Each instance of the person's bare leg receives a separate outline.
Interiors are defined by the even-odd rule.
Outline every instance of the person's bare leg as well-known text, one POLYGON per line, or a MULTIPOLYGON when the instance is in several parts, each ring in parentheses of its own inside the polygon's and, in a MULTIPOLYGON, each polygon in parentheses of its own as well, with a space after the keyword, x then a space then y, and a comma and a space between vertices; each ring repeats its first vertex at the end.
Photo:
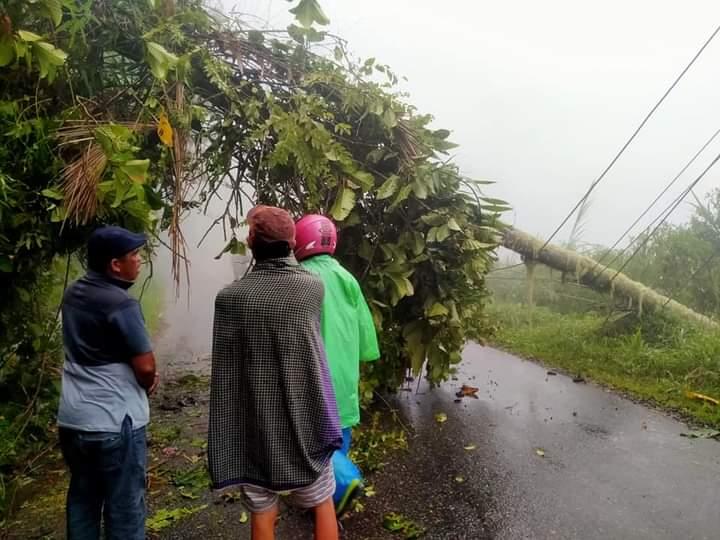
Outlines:
POLYGON ((338 540, 338 528, 334 505, 331 497, 314 508, 315 518, 315 540, 338 540))
POLYGON ((251 536, 252 540, 275 540, 275 528, 278 512, 278 506, 276 505, 263 513, 251 513, 251 536))

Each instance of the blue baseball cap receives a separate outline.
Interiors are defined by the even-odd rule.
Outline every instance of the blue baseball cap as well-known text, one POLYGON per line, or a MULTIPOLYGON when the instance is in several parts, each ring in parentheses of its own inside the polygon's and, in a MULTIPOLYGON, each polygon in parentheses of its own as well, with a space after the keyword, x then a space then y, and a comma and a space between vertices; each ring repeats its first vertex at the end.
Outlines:
POLYGON ((104 272, 112 259, 120 258, 129 253, 145 245, 147 241, 146 235, 142 233, 135 233, 118 226, 105 226, 97 229, 92 233, 88 241, 87 246, 88 266, 95 271, 104 272))

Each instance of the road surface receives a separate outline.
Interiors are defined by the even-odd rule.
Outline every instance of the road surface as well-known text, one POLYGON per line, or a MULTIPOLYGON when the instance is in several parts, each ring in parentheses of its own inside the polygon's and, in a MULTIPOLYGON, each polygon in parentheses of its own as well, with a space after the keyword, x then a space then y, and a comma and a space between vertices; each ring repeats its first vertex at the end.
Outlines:
POLYGON ((595 385, 576 383, 567 376, 549 374, 546 368, 493 349, 472 345, 467 348, 456 379, 430 391, 421 385, 419 394, 402 392, 396 402, 416 433, 409 453, 380 476, 378 486, 384 509, 401 511, 427 526, 430 538, 559 539, 720 539, 720 445, 714 441, 681 437, 688 427, 665 414, 630 401, 595 385), (481 388, 476 399, 465 397, 457 404, 455 393, 463 383, 481 388), (434 415, 445 412, 448 421, 438 424, 434 415), (463 449, 476 444, 475 450, 463 449))

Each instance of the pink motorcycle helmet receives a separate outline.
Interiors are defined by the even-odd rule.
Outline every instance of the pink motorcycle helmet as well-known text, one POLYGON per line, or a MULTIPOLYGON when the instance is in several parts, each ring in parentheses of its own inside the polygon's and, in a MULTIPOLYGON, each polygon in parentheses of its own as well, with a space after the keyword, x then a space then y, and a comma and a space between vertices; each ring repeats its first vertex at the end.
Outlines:
POLYGON ((296 231, 295 238, 296 242, 295 251, 295 256, 299 262, 312 256, 320 254, 334 254, 337 244, 337 231, 333 222, 325 216, 317 214, 310 214, 302 217, 295 225, 296 231))

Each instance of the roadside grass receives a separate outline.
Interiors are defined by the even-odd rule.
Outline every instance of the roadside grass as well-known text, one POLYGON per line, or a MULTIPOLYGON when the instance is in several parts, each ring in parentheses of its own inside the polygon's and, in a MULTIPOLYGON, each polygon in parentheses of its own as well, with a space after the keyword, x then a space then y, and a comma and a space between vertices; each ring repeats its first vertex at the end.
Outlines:
POLYGON ((508 303, 496 303, 488 307, 489 314, 499 325, 493 342, 504 349, 627 393, 631 396, 680 413, 695 422, 720 429, 720 406, 701 398, 688 396, 688 391, 720 399, 720 333, 692 327, 659 316, 647 316, 627 322, 606 323, 606 317, 597 313, 573 314, 561 314, 544 307, 529 308, 524 305, 508 303))

